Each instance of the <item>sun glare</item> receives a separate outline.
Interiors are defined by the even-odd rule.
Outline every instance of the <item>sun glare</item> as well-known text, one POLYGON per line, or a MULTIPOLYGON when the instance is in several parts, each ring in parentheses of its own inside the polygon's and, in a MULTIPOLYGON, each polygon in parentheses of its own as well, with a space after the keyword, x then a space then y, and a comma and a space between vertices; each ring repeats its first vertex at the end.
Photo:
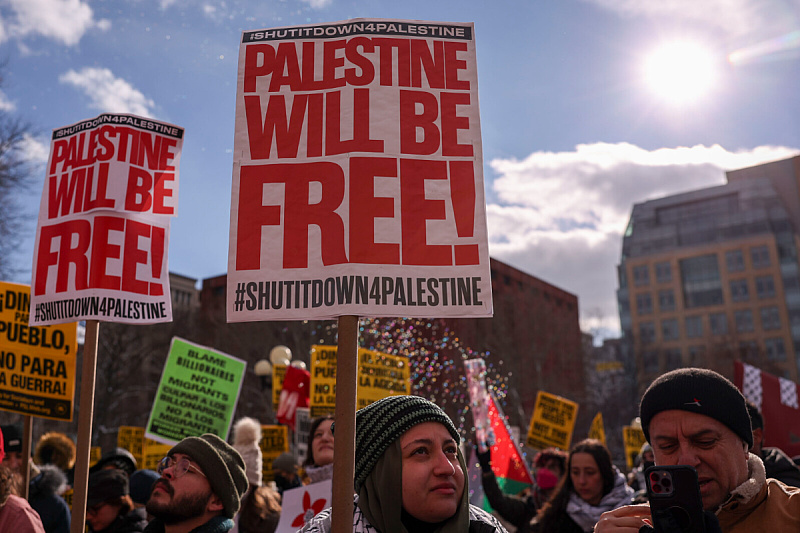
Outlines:
POLYGON ((712 54, 706 49, 696 43, 686 42, 675 42, 661 46, 646 59, 644 71, 645 80, 650 88, 657 96, 674 105, 683 105, 695 103, 710 92, 715 81, 715 69, 712 54))

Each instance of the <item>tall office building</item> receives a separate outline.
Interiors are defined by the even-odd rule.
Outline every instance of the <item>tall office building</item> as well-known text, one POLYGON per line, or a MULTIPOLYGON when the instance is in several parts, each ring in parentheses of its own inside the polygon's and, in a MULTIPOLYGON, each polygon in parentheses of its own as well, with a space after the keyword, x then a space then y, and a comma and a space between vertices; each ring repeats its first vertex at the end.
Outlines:
POLYGON ((618 270, 618 303, 623 335, 631 344, 635 355, 640 392, 659 374, 683 366, 704 366, 732 378, 734 359, 740 359, 797 382, 800 362, 800 264, 797 259, 800 242, 800 156, 727 173, 728 184, 644 202, 634 206, 623 240, 622 254, 618 270))

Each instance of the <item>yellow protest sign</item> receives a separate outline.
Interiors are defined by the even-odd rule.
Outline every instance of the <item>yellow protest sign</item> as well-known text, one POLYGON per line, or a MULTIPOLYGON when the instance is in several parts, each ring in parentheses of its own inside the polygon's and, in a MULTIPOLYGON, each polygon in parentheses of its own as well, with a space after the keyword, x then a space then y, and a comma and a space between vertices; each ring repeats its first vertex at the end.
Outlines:
POLYGON ((588 437, 594 439, 601 441, 606 446, 606 439, 603 420, 602 413, 598 412, 594 418, 591 424, 589 432, 588 437))
POLYGON ((577 403, 543 391, 539 391, 529 429, 527 440, 527 445, 537 449, 543 449, 549 447, 557 447, 563 449, 569 449, 578 409, 577 403))
POLYGON ((310 396, 310 415, 312 419, 327 414, 335 414, 335 394, 337 350, 336 346, 313 345, 310 356, 310 385, 311 389, 310 396))
POLYGON ((139 468, 143 468, 143 443, 145 431, 143 427, 121 426, 118 429, 117 446, 130 452, 134 457, 139 468))
POLYGON ((149 438, 145 438, 143 445, 143 464, 139 468, 152 470, 156 470, 160 461, 165 457, 173 445, 169 444, 164 444, 149 438))
POLYGON ((277 411, 279 406, 281 393, 286 372, 286 365, 273 365, 272 384, 272 396, 273 410, 277 411))
POLYGON ((0 409, 27 415, 66 421, 72 421, 72 415, 76 372, 77 322, 52 326, 29 326, 30 300, 30 286, 5 282, 0 282, 0 409))
POLYGON ((272 462, 282 453, 289 452, 288 427, 283 425, 261 425, 262 437, 259 443, 263 458, 262 469, 262 482, 267 483, 275 479, 272 467, 272 462))
POLYGON ((644 434, 641 428, 637 426, 623 426, 623 434, 626 462, 628 469, 633 468, 634 460, 640 451, 642 446, 646 441, 644 434))

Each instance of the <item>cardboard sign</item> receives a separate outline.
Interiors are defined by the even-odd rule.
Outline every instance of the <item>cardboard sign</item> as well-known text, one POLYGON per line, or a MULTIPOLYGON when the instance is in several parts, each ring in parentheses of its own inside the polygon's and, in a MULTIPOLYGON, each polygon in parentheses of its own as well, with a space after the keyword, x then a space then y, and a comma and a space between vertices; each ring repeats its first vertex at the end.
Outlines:
POLYGON ((146 436, 162 443, 176 443, 186 437, 210 433, 226 439, 231 426, 233 414, 241 388, 246 362, 224 353, 174 337, 172 342, 146 428, 146 436))
POLYGON ((0 409, 17 413, 58 420, 71 421, 72 417, 76 374, 77 326, 74 322, 57 326, 29 326, 30 298, 30 286, 0 281, 0 409))
POLYGON ((282 453, 289 451, 288 427, 281 425, 262 425, 262 437, 259 443, 259 446, 262 452, 262 482, 267 483, 274 480, 274 474, 272 466, 272 462, 282 453))
POLYGON ((34 249, 30 325, 67 323, 86 319, 145 324, 172 321, 167 259, 170 218, 177 215, 179 167, 184 131, 176 126, 133 115, 104 114, 97 117, 54 130, 39 214, 34 249))
POLYGON ((594 439, 601 441, 606 446, 606 439, 603 420, 602 413, 598 412, 594 418, 591 424, 589 431, 588 437, 594 439))
POLYGON ((643 445, 646 441, 643 431, 640 427, 628 426, 623 426, 623 437, 625 452, 627 466, 629 470, 633 468, 635 458, 640 452, 643 445))
MULTIPOLYGON (((358 348, 357 389, 357 408, 359 409, 387 396, 410 393, 410 370, 407 357, 358 348)), ((314 418, 335 412, 335 399, 337 346, 314 345, 310 354, 311 372, 310 416, 314 418)))
POLYGON ((297 319, 329 319, 340 315, 426 317, 484 317, 493 314, 486 223, 474 29, 473 24, 373 19, 355 19, 340 22, 242 32, 237 88, 228 277, 228 322, 297 319))
POLYGON ((527 440, 527 445, 533 448, 542 449, 549 447, 555 447, 565 450, 569 449, 578 409, 578 404, 572 401, 543 391, 539 391, 529 429, 527 440))

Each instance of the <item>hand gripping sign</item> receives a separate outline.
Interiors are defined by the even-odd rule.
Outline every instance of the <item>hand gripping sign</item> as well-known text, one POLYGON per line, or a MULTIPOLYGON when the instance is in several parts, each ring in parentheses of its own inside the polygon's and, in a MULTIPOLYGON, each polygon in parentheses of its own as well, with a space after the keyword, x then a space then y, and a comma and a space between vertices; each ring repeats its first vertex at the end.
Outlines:
POLYGON ((30 325, 56 324, 86 319, 145 324, 171 321, 171 304, 168 277, 167 257, 170 218, 177 215, 179 164, 183 138, 183 128, 131 115, 104 114, 95 118, 54 130, 38 221, 33 266, 30 325))
POLYGON ((492 301, 484 200, 474 32, 473 24, 357 19, 335 23, 243 32, 240 50, 237 95, 228 280, 228 322, 295 319, 325 319, 343 315, 428 317, 492 316, 492 301))

